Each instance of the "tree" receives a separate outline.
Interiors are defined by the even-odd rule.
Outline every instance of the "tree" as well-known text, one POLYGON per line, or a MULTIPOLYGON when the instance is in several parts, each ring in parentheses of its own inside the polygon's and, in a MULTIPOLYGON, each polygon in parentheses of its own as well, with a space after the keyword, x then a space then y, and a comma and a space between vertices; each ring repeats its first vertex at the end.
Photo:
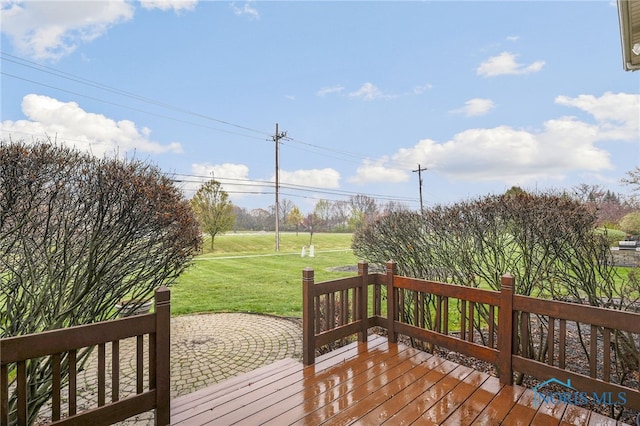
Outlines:
POLYGON ((256 222, 255 217, 253 217, 247 209, 234 205, 233 208, 233 213, 236 218, 234 225, 234 231, 241 230, 256 230, 256 222))
POLYGON ((250 213, 255 220, 257 230, 265 231, 269 231, 274 230, 274 221, 275 223, 274 209, 267 210, 262 208, 252 209, 250 213))
POLYGON ((296 237, 298 234, 300 225, 301 225, 303 221, 303 217, 298 207, 294 206, 291 210, 286 218, 286 222, 293 228, 295 228, 296 232, 296 237))
POLYGON ((331 224, 332 230, 336 231, 341 231, 343 232, 348 230, 348 226, 351 209, 350 204, 346 201, 336 201, 332 204, 331 213, 331 224))
POLYGON ((375 199, 362 194, 358 194, 350 197, 349 202, 351 209, 351 216, 349 220, 350 227, 355 230, 360 229, 368 223, 374 220, 378 213, 378 208, 375 199))
POLYGON ((287 199, 284 199, 279 202, 279 218, 285 223, 283 224, 288 224, 287 217, 288 219, 289 214, 291 211, 295 206, 295 204, 291 201, 287 199))
POLYGON ((518 196, 527 194, 528 193, 521 188, 522 187, 516 186, 512 186, 510 189, 505 192, 505 195, 512 196, 518 196))
POLYGON ((328 230, 331 216, 331 203, 326 200, 319 200, 315 205, 313 213, 315 217, 315 223, 316 231, 324 231, 328 230))
POLYGON ((228 199, 228 193, 222 189, 220 182, 213 179, 202 185, 193 197, 191 203, 203 231, 211 235, 211 249, 213 252, 214 246, 214 240, 216 236, 232 229, 235 222, 235 216, 233 212, 233 205, 228 199))
POLYGON ((621 230, 627 233, 636 235, 640 234, 640 212, 636 211, 636 212, 629 213, 623 217, 620 221, 619 225, 621 230))
POLYGON ((631 187, 632 192, 636 193, 640 192, 640 166, 638 166, 632 170, 627 172, 627 176, 621 180, 622 183, 631 187))
POLYGON ((396 212, 408 211, 410 210, 409 206, 405 203, 404 203, 391 200, 384 205, 382 210, 382 214, 387 215, 396 212))
POLYGON ((303 219, 302 224, 302 226, 309 232, 310 236, 309 245, 313 245, 312 241, 313 235, 316 230, 318 220, 314 213, 310 213, 303 219))
MULTIPOLYGON (((171 285, 199 250, 201 241, 196 219, 188 203, 183 200, 180 190, 156 167, 139 161, 97 157, 68 148, 44 142, 27 143, 2 140, 0 147, 0 337, 4 338, 111 319, 118 315, 115 305, 125 298, 145 301, 152 297, 154 289, 161 285, 171 285)), ((52 365, 44 358, 27 363, 27 385, 32 395, 29 401, 29 421, 33 422, 39 408, 51 397, 52 365)), ((14 421, 16 413, 16 393, 9 397, 9 415, 14 421)), ((62 358, 63 383, 68 379, 66 353, 62 358)), ((81 366, 90 351, 85 350, 78 353, 78 362, 81 366)))
POLYGON ((612 227, 621 220, 624 215, 634 210, 632 204, 626 201, 622 201, 619 195, 605 189, 599 185, 589 185, 584 183, 572 187, 575 198, 594 210, 597 216, 596 226, 601 226, 612 227))

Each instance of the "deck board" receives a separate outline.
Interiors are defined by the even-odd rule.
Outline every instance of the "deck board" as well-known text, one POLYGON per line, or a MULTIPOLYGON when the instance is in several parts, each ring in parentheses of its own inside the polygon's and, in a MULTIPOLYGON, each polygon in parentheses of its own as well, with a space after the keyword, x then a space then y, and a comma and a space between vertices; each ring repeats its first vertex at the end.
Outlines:
POLYGON ((318 357, 315 365, 306 367, 294 360, 284 360, 172 401, 172 425, 232 424, 251 425, 345 425, 349 424, 368 425, 440 424, 449 425, 537 424, 548 425, 617 424, 614 420, 588 411, 580 407, 562 404, 534 406, 534 392, 519 386, 502 386, 497 378, 404 345, 390 343, 383 337, 372 335, 367 343, 354 343, 318 357))

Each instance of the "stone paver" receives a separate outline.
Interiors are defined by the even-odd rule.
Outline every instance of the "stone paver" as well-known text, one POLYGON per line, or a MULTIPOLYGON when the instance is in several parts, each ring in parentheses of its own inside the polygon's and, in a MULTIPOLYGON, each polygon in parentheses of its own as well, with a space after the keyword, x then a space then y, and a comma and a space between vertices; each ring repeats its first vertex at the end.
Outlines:
MULTIPOLYGON (((302 359, 302 330, 298 322, 280 317, 240 313, 219 313, 177 316, 171 319, 171 397, 175 398, 284 358, 302 359)), ((88 360, 86 368, 78 374, 78 409, 82 410, 95 407, 97 403, 96 350, 88 360)), ((120 342, 120 378, 121 397, 135 392, 135 337, 120 342)), ((153 413, 146 413, 122 423, 129 425, 152 424, 153 413)), ((107 360, 107 382, 110 383, 111 371, 107 360)), ((147 349, 147 341, 145 338, 145 366, 148 366, 147 349)), ((47 417, 48 411, 45 407, 41 413, 43 418, 47 417)), ((110 345, 107 345, 107 359, 110 360, 110 345)), ((65 410, 66 395, 63 395, 63 413, 65 410)), ((110 397, 110 388, 107 384, 107 399, 110 397)), ((148 375, 145 373, 145 387, 148 375)))

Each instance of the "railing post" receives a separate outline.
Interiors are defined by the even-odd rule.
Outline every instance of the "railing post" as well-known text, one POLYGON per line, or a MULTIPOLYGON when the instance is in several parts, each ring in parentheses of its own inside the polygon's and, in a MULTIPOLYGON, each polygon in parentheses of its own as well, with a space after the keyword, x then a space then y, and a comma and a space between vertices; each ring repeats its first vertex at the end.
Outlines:
POLYGON ((314 270, 308 267, 303 270, 302 286, 303 288, 303 361, 304 365, 312 365, 315 361, 315 336, 314 315, 315 311, 314 306, 315 301, 314 286, 314 270))
POLYGON ((501 385, 513 385, 512 355, 513 351, 513 300, 514 276, 505 273, 501 278, 500 302, 498 320, 498 342, 497 347, 499 352, 498 357, 497 369, 501 385))
POLYGON ((164 426, 170 424, 170 372, 171 368, 170 353, 170 320, 171 316, 170 305, 170 290, 165 286, 160 286, 155 293, 156 344, 156 399, 155 424, 164 426))
POLYGON ((397 296, 394 287, 394 276, 397 272, 397 264, 393 261, 388 261, 386 265, 387 283, 387 318, 388 340, 392 343, 397 343, 397 334, 395 331, 395 322, 398 317, 398 307, 397 296))
POLYGON ((359 315, 358 319, 361 320, 361 330, 358 334, 359 342, 367 342, 368 328, 368 287, 369 283, 368 268, 368 263, 361 261, 358 264, 358 273, 362 280, 360 291, 358 293, 359 295, 358 306, 359 315))

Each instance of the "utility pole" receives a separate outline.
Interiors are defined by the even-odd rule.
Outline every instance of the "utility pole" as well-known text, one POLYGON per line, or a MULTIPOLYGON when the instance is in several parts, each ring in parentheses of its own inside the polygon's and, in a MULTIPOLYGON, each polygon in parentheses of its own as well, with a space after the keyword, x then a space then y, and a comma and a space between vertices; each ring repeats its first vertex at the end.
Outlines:
POLYGON ((276 252, 279 252, 279 245, 280 241, 279 230, 279 140, 286 137, 286 132, 279 132, 278 123, 276 123, 275 134, 272 139, 275 143, 275 248, 276 252))
POLYGON ((421 168, 420 164, 418 164, 418 169, 414 170, 411 171, 414 172, 418 172, 419 179, 419 183, 420 201, 421 213, 424 214, 423 201, 422 188, 423 184, 422 175, 422 171, 426 171, 428 169, 426 168, 421 168))

